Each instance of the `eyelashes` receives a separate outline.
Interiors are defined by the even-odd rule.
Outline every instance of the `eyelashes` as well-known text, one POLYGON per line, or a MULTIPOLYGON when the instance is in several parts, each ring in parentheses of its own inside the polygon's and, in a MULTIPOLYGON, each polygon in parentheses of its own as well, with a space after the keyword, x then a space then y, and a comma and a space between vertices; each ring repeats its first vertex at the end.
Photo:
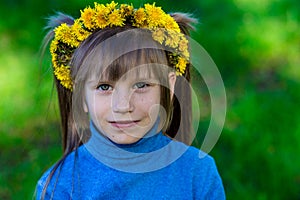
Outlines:
POLYGON ((134 84, 133 88, 136 89, 142 89, 150 86, 150 84, 145 82, 139 82, 135 84, 134 84))
MULTIPOLYGON (((138 82, 137 82, 130 87, 137 92, 142 92, 146 91, 149 87, 156 85, 154 83, 150 83, 144 81, 138 82)), ((105 93, 113 91, 114 87, 114 85, 109 83, 103 83, 99 84, 96 88, 99 92, 101 92, 105 93)))
POLYGON ((113 89, 111 85, 107 84, 102 84, 98 85, 96 89, 100 91, 108 91, 113 89))

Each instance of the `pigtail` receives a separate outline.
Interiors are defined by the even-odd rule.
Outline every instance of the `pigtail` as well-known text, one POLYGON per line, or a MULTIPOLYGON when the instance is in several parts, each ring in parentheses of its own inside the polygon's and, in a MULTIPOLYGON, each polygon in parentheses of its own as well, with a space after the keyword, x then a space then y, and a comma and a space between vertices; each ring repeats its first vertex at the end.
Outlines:
MULTIPOLYGON (((48 177, 42 192, 41 199, 44 199, 46 194, 48 185, 53 177, 55 172, 61 168, 67 155, 77 148, 81 143, 80 137, 77 133, 72 113, 72 91, 66 88, 61 85, 59 80, 54 75, 54 79, 57 91, 58 97, 60 114, 61 118, 61 133, 62 139, 63 155, 61 159, 54 165, 48 177)), ((49 31, 44 38, 41 51, 42 57, 45 53, 45 51, 53 39, 55 34, 54 32, 55 28, 59 26, 64 23, 71 26, 74 22, 74 20, 71 16, 58 12, 56 15, 49 17, 47 26, 44 28, 49 31)), ((57 182, 59 176, 57 176, 55 181, 57 182)), ((55 187, 52 192, 54 193, 55 187)))
POLYGON ((56 15, 52 16, 51 15, 48 19, 47 17, 48 22, 44 29, 47 30, 48 30, 48 32, 44 38, 42 44, 41 52, 42 58, 48 46, 51 41, 53 40, 54 36, 54 29, 64 23, 71 25, 74 23, 74 19, 70 16, 62 13, 61 12, 57 12, 56 15))
MULTIPOLYGON (((192 118, 192 107, 191 88, 190 84, 191 79, 190 72, 190 63, 186 68, 185 73, 181 76, 177 76, 175 87, 175 95, 173 99, 173 113, 169 127, 166 131, 166 134, 172 137, 174 137, 178 140, 183 142, 187 144, 191 144, 192 134, 192 118)), ((188 14, 184 13, 172 13, 171 15, 175 20, 178 24, 181 30, 185 35, 190 36, 190 31, 195 29, 193 25, 198 21, 193 18, 188 14)))
MULTIPOLYGON (((62 139, 62 143, 64 155, 66 155, 78 147, 80 143, 80 139, 77 133, 74 122, 72 112, 72 91, 66 88, 61 85, 59 80, 54 75, 55 84, 57 89, 59 104, 60 113, 61 119, 62 139)), ((57 14, 48 18, 48 23, 45 29, 50 29, 44 40, 43 45, 43 52, 54 37, 54 29, 64 23, 71 26, 74 22, 74 20, 71 16, 58 12, 57 14)))
POLYGON ((195 27, 192 25, 195 24, 198 22, 197 19, 193 18, 190 14, 184 13, 177 12, 169 14, 172 16, 179 26, 183 34, 190 36, 190 31, 195 30, 195 27))

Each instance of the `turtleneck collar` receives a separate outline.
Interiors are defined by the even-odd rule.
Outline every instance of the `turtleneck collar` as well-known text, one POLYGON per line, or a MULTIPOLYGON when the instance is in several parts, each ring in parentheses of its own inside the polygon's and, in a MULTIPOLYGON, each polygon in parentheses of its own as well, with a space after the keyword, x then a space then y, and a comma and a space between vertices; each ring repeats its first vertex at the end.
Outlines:
POLYGON ((177 159, 183 154, 187 147, 186 146, 174 141, 163 135, 161 131, 157 133, 157 128, 159 123, 159 119, 155 124, 146 134, 143 138, 136 142, 131 144, 116 144, 110 140, 96 128, 92 121, 90 123, 91 137, 89 141, 84 144, 85 147, 92 156, 102 163, 108 166, 117 170, 126 172, 137 173, 148 172, 160 169, 166 166, 177 159))

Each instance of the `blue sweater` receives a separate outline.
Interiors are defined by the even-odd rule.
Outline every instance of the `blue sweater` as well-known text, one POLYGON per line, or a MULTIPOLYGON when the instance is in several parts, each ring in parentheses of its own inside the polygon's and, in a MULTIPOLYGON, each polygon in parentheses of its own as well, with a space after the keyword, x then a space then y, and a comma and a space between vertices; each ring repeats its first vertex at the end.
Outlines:
MULTIPOLYGON (((115 199, 119 200, 130 199, 214 199, 220 200, 225 199, 224 189, 213 158, 204 154, 196 148, 187 146, 182 143, 172 140, 161 133, 154 134, 153 129, 144 138, 133 144, 127 145, 119 145, 112 142, 101 134, 91 125, 92 138, 85 145, 81 146, 75 151, 68 155, 64 162, 55 173, 46 191, 45 199, 51 199, 60 200, 71 199, 75 200, 84 199, 115 199)), ((40 199, 45 184, 52 168, 50 168, 41 178, 38 182, 36 192, 37 199, 40 199)))

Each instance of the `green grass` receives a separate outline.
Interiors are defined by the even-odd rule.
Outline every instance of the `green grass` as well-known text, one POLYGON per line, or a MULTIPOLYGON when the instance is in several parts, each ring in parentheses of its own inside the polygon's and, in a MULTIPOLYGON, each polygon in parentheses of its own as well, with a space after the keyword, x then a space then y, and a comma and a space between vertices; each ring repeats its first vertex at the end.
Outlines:
MULTIPOLYGON (((60 147, 54 136, 48 136, 41 131, 37 132, 38 128, 34 128, 31 133, 26 133, 32 137, 19 137, 5 136, 1 138, 1 152, 0 171, 1 169, 0 178, 0 199, 30 199, 33 197, 35 186, 43 171, 56 159, 60 153, 60 147)), ((49 133, 53 133, 58 132, 55 124, 53 129, 48 129, 49 133)))
POLYGON ((59 139, 59 126, 57 118, 55 103, 50 101, 52 86, 50 78, 51 74, 43 76, 38 67, 37 57, 29 51, 19 49, 17 56, 14 50, 7 49, 0 49, 0 59, 1 63, 5 63, 5 67, 0 68, 0 88, 1 95, 0 108, 0 121, 5 123, 0 123, 0 132, 1 136, 0 143, 1 150, 0 169, 0 199, 30 199, 33 194, 36 182, 41 175, 41 173, 57 159, 61 151, 59 139))
POLYGON ((300 102, 300 94, 296 91, 300 91, 300 84, 293 81, 285 80, 278 80, 278 87, 267 88, 261 89, 253 88, 249 88, 244 92, 229 106, 227 120, 223 133, 219 141, 218 147, 214 149, 213 154, 217 156, 217 161, 220 166, 220 171, 224 178, 224 182, 227 189, 229 199, 298 199, 300 194, 299 183, 300 185, 300 174, 299 170, 300 162, 297 152, 300 152, 300 119, 298 102, 300 102))

